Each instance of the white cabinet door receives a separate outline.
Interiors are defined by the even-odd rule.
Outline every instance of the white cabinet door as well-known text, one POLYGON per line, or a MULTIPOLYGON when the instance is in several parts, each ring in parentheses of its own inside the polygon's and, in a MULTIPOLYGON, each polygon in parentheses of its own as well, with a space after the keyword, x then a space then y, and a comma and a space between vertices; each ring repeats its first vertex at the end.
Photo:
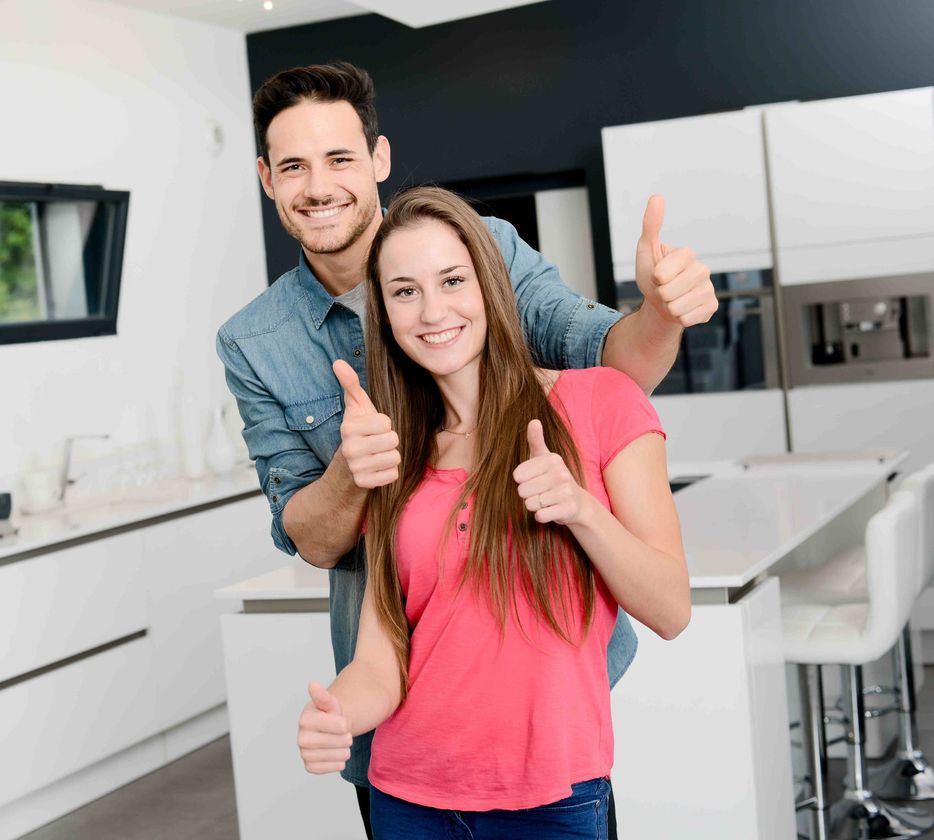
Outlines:
POLYGON ((0 567, 0 682, 145 629, 149 622, 143 570, 142 541, 138 530, 55 551, 0 567))
POLYGON ((326 685, 335 677, 328 613, 229 614, 222 619, 228 690, 228 704, 240 840, 306 840, 311 837, 332 840, 357 840, 364 835, 353 787, 335 774, 312 776, 303 769, 296 742, 299 716, 308 699, 307 684, 312 679, 326 685))
POLYGON ((752 110, 604 128, 602 135, 615 279, 621 281, 634 279, 634 253, 647 200, 652 193, 661 193, 667 199, 663 239, 668 245, 693 247, 714 272, 768 267, 772 265, 761 118, 758 110, 752 110))
POLYGON ((281 566, 281 555, 272 544, 269 534, 269 513, 264 497, 258 495, 241 501, 172 520, 146 529, 143 533, 151 604, 151 636, 154 648, 155 674, 160 707, 153 731, 160 731, 224 702, 225 695, 219 615, 236 607, 236 602, 215 601, 213 594, 218 588, 281 566))
POLYGON ((934 269, 934 90, 928 88, 766 107, 765 123, 776 241, 781 283, 788 284, 921 272, 934 269))
POLYGON ((668 395, 653 397, 652 401, 668 438, 666 446, 670 462, 685 461, 737 460, 748 456, 778 454, 786 451, 784 405, 781 391, 776 389, 703 394, 668 395))

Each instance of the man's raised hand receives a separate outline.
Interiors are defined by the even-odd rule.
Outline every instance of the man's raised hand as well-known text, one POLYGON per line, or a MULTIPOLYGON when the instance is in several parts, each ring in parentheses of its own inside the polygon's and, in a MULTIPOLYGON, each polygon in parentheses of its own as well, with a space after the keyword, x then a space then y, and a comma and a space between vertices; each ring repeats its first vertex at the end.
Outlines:
POLYGON ((342 441, 340 451, 358 487, 368 489, 386 485, 398 479, 401 459, 398 448, 399 440, 387 415, 379 413, 360 384, 358 375, 345 360, 336 360, 331 367, 344 392, 344 418, 340 428, 342 441))
POLYGON ((659 240, 664 217, 665 205, 662 196, 654 195, 649 198, 643 220, 643 226, 636 250, 636 281, 646 303, 665 319, 685 327, 707 322, 717 310, 718 304, 708 267, 697 259, 695 252, 689 248, 670 248, 659 240))

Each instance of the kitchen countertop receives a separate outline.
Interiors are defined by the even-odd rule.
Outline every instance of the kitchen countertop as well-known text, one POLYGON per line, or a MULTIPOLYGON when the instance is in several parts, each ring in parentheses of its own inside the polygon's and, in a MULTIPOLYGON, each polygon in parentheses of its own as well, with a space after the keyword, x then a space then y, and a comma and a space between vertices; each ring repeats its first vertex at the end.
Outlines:
MULTIPOLYGON (((692 589, 731 589, 745 586, 851 506, 884 483, 907 457, 905 452, 883 451, 879 452, 781 456, 737 462, 682 462, 669 464, 669 477, 673 483, 684 477, 701 478, 675 493, 674 499, 679 512, 692 589)), ((328 597, 327 571, 309 566, 296 558, 290 566, 218 590, 216 598, 256 601, 319 599, 328 597)))
POLYGON ((135 490, 128 496, 106 503, 68 505, 40 514, 26 514, 14 511, 11 522, 19 530, 16 535, 0 539, 0 563, 12 562, 70 543, 99 538, 111 533, 151 524, 153 520, 160 520, 260 494, 254 467, 250 465, 238 467, 225 477, 210 476, 195 481, 179 477, 166 480, 135 490))

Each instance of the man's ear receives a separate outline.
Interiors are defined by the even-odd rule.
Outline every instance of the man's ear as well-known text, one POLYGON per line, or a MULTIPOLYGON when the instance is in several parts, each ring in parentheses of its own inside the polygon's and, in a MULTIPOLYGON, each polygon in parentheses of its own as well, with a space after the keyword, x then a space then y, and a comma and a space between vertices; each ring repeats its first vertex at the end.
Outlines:
POLYGON ((275 198, 272 182, 272 175, 270 167, 263 157, 261 156, 257 158, 257 171, 259 176, 265 193, 271 199, 275 198))
POLYGON ((375 148, 373 154, 373 159, 375 180, 380 183, 386 180, 389 176, 391 168, 391 153, 388 139, 381 134, 377 139, 375 148))

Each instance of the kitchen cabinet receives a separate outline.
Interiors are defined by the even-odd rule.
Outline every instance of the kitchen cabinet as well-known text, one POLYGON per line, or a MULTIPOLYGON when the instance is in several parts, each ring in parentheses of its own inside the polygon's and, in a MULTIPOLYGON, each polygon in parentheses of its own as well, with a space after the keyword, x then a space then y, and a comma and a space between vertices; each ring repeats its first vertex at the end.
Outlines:
POLYGON ((667 201, 662 239, 672 246, 691 246, 713 272, 768 268, 772 265, 763 141, 760 112, 754 108, 742 111, 604 128, 602 135, 614 273, 617 283, 634 279, 635 244, 640 235, 645 206, 650 194, 661 193, 667 201))
POLYGON ((0 778, 0 840, 15 838, 226 733, 226 696, 218 616, 229 609, 211 596, 218 586, 272 568, 281 560, 269 537, 269 511, 264 497, 255 490, 255 475, 239 475, 165 489, 163 500, 87 512, 64 511, 19 520, 21 534, 0 553, 0 778))
POLYGON ((861 96, 770 106, 763 110, 780 283, 784 285, 915 273, 934 270, 934 88, 927 88, 861 96))

